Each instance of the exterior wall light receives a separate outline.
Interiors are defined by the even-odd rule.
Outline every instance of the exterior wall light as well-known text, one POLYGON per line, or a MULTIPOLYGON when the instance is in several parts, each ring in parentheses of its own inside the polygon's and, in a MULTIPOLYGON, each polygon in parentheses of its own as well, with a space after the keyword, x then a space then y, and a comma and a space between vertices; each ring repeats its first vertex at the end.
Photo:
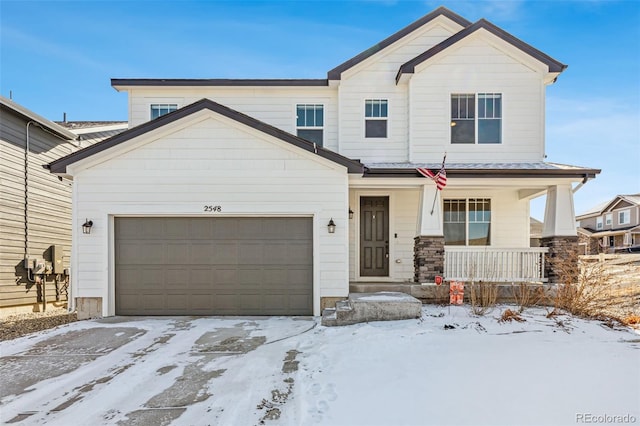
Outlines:
POLYGON ((91 229, 93 225, 93 222, 90 220, 86 219, 85 223, 82 226, 83 234, 89 234, 91 233, 91 229))
POLYGON ((349 219, 353 219, 354 213, 354 212, 350 207, 348 212, 349 216, 349 219))
POLYGON ((328 232, 331 234, 335 233, 336 228, 336 224, 334 222, 332 218, 331 218, 327 226, 328 226, 328 232))

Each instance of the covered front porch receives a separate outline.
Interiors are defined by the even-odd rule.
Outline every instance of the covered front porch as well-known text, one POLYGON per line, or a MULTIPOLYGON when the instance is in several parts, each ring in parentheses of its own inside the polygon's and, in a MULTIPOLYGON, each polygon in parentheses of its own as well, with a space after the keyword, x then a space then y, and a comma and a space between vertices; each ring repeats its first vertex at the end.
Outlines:
POLYGON ((398 291, 400 287, 434 283, 438 275, 448 281, 512 283, 539 283, 556 282, 557 278, 549 260, 577 246, 573 197, 576 186, 587 180, 582 174, 555 168, 547 174, 529 170, 473 169, 451 166, 447 170, 448 184, 439 191, 431 179, 420 177, 413 170, 397 169, 369 169, 363 177, 350 177, 349 204, 350 215, 349 226, 350 290, 365 290, 398 291), (543 195, 547 196, 541 247, 530 247, 530 201, 543 195))

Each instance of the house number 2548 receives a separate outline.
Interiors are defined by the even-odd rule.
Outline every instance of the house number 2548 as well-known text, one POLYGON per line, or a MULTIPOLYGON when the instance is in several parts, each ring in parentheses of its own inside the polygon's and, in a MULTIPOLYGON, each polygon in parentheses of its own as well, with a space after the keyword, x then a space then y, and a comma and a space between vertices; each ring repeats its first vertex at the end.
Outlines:
POLYGON ((204 212, 221 212, 222 210, 221 206, 219 205, 204 205, 204 212))

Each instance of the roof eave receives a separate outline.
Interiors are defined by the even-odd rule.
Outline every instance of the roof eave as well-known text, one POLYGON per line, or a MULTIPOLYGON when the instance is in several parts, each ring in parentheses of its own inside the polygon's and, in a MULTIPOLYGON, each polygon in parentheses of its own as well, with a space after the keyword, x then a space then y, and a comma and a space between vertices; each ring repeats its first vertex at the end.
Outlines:
POLYGON ((28 121, 32 121, 37 123, 61 139, 66 140, 75 140, 78 136, 74 133, 55 123, 16 103, 10 99, 0 96, 0 105, 10 109, 28 121))
POLYGON ((140 125, 54 161, 47 165, 51 173, 62 175, 67 174, 67 166, 111 148, 132 139, 169 124, 202 110, 207 109, 267 134, 325 158, 346 167, 349 173, 363 173, 364 165, 358 161, 350 159, 334 152, 318 146, 313 143, 251 117, 208 99, 201 100, 153 120, 140 125))

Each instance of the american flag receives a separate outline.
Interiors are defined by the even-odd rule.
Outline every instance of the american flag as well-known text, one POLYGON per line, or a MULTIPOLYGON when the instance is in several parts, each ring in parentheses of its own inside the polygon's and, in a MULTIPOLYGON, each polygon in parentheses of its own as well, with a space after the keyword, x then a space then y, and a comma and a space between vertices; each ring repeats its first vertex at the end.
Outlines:
POLYGON ((417 168, 416 170, 422 175, 433 180, 438 190, 442 190, 446 186, 447 180, 445 167, 445 163, 446 155, 445 156, 442 163, 441 169, 435 174, 430 170, 426 168, 417 168))

